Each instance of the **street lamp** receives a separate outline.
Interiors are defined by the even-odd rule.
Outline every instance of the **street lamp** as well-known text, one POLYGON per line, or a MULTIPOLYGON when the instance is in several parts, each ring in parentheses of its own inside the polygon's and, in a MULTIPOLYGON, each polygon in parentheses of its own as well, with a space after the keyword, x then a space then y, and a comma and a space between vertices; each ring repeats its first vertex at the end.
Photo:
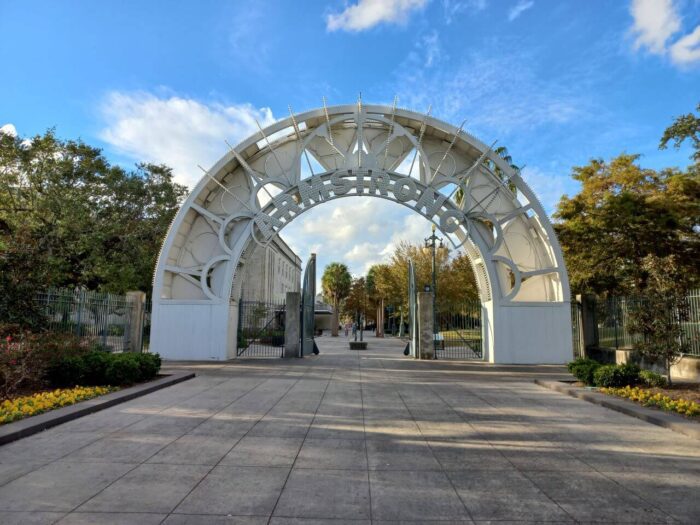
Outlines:
MULTIPOLYGON (((439 241, 439 248, 443 249, 443 239, 436 236, 435 232, 436 230, 436 226, 432 224, 432 234, 424 240, 425 242, 425 247, 432 249, 432 282, 433 304, 433 335, 434 345, 435 345, 437 331, 436 314, 437 283, 436 280, 436 250, 437 246, 436 241, 439 241)), ((435 351, 434 354, 436 356, 435 351)))

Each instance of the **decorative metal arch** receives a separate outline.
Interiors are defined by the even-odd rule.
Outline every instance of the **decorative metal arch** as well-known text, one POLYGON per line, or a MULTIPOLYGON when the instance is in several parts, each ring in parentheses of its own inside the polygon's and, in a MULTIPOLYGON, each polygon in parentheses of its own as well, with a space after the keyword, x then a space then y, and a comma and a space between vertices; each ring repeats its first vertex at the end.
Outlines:
POLYGON ((180 209, 163 244, 154 277, 154 308, 180 304, 226 304, 239 298, 241 284, 239 271, 255 243, 266 243, 297 216, 323 202, 354 196, 367 196, 388 199, 408 207, 435 223, 457 248, 464 249, 473 266, 482 302, 503 305, 561 304, 569 301, 569 286, 561 250, 552 227, 537 197, 514 169, 489 147, 463 130, 426 115, 394 107, 361 104, 322 108, 289 117, 257 132, 225 155, 204 175, 180 209))

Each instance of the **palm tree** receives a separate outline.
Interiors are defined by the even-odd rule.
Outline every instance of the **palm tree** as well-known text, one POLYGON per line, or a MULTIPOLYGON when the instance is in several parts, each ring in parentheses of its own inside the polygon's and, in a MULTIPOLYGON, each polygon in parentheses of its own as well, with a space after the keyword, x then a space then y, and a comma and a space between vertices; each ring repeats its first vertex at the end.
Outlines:
POLYGON ((331 333, 334 337, 338 337, 339 310, 340 302, 349 294, 351 283, 351 276, 346 265, 342 263, 333 262, 325 267, 321 282, 323 291, 324 299, 333 305, 333 309, 331 333))

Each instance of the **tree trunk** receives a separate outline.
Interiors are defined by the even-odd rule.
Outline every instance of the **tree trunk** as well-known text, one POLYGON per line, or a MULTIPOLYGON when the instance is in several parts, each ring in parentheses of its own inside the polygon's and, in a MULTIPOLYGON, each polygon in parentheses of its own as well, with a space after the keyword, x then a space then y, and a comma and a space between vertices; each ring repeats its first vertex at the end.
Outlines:
POLYGON ((671 364, 670 360, 666 359, 666 373, 668 384, 670 387, 672 385, 671 370, 671 364))
POLYGON ((400 312, 400 316, 399 333, 399 337, 403 337, 404 320, 403 307, 401 307, 400 312))
POLYGON ((332 337, 338 337, 338 325, 339 321, 338 306, 339 301, 334 300, 333 308, 331 332, 332 337))

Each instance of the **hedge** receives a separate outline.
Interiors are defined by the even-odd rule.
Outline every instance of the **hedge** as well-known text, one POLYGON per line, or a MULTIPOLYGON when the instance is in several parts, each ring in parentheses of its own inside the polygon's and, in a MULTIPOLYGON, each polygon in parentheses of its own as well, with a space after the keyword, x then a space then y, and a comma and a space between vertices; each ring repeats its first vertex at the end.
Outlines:
POLYGON ((78 385, 85 386, 93 386, 102 385, 121 386, 149 380, 157 375, 161 365, 161 359, 158 354, 146 353, 120 353, 114 354, 101 351, 92 351, 81 356, 74 356, 62 358, 50 366, 47 372, 47 378, 51 386, 55 388, 64 388, 78 385))

